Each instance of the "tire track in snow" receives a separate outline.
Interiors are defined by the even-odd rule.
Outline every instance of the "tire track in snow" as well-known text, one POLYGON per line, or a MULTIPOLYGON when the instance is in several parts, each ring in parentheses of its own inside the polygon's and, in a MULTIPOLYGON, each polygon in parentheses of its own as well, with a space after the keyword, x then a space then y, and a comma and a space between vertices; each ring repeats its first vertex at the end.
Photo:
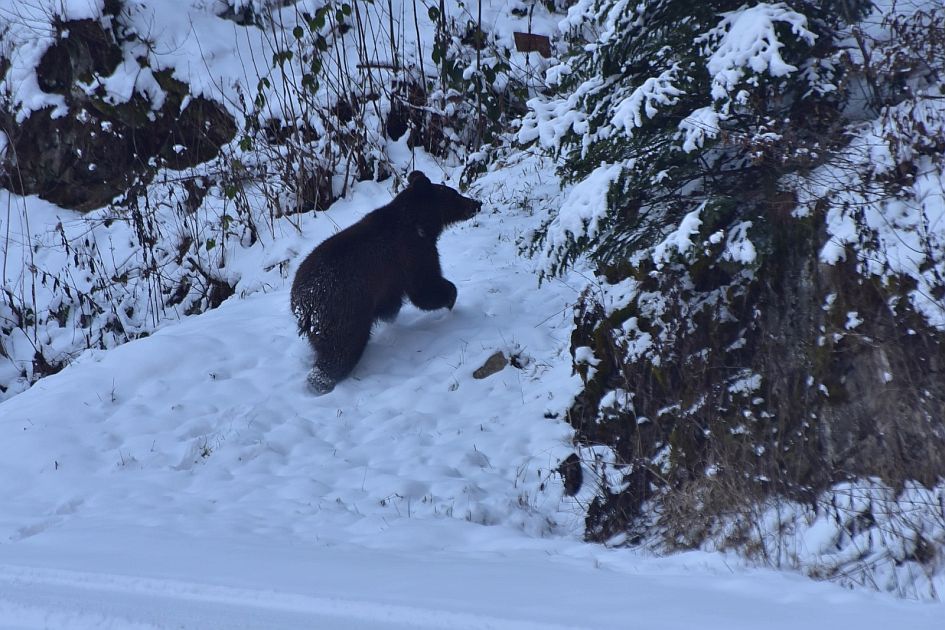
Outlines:
POLYGON ((139 630, 168 628, 209 630, 266 629, 277 627, 281 629, 329 627, 339 630, 358 628, 448 628, 456 630, 578 630, 579 626, 540 623, 413 605, 396 605, 373 601, 239 588, 175 580, 6 565, 0 565, 0 628, 116 628, 139 630))

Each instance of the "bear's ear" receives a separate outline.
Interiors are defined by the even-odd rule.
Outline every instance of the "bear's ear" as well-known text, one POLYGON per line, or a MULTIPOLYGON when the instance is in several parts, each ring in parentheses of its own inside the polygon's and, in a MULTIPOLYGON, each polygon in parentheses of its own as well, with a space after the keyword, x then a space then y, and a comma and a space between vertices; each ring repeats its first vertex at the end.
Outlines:
POLYGON ((421 188, 430 185, 430 181, 422 171, 417 170, 412 172, 407 176, 408 188, 421 188))

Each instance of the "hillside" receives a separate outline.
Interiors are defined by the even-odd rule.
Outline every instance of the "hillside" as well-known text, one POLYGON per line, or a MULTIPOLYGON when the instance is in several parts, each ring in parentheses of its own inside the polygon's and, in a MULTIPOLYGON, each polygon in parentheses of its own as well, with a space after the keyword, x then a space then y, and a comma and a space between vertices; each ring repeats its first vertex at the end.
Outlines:
MULTIPOLYGON (((942 605, 921 606, 741 566, 736 558, 694 553, 666 559, 581 542, 585 496, 569 500, 554 469, 571 450, 572 429, 558 415, 576 384, 566 359, 572 289, 561 281, 539 287, 516 253, 515 238, 534 218, 489 204, 477 222, 454 229, 442 237, 443 267, 459 288, 460 299, 454 312, 425 313, 407 306, 397 322, 379 327, 353 377, 322 398, 308 393, 304 379, 311 356, 306 342, 296 336, 285 285, 222 306, 108 351, 93 351, 0 405, 0 505, 0 628, 503 628, 700 627, 719 628, 833 628, 850 624, 866 629, 903 623, 912 628, 938 628, 942 605), (471 374, 498 348, 521 362, 479 381, 471 374)), ((368 183, 331 209, 331 221, 318 216, 283 243, 290 252, 357 218, 390 192, 368 183)), ((490 183, 516 180, 511 169, 484 180, 479 195, 489 200, 490 183)))
POLYGON ((0 622, 15 627, 294 627, 340 623, 348 627, 619 627, 634 619, 644 627, 755 627, 760 619, 792 629, 801 618, 762 612, 803 603, 806 627, 932 626, 942 604, 906 604, 890 597, 939 601, 945 584, 945 148, 945 11, 938 2, 802 0, 774 3, 590 0, 571 2, 379 2, 308 0, 36 0, 0 10, 0 479, 0 622), (455 309, 424 311, 407 304, 395 321, 378 323, 353 376, 322 397, 305 388, 313 351, 297 333, 287 294, 298 266, 312 248, 403 191, 414 169, 483 202, 479 215, 448 229, 438 241, 444 275, 459 288, 455 309))

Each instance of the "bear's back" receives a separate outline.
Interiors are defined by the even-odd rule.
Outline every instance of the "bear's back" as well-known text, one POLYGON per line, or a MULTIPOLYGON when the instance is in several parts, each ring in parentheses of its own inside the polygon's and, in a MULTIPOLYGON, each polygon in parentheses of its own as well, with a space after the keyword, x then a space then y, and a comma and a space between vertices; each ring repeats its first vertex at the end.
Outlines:
POLYGON ((388 299, 391 294, 403 292, 403 265, 401 259, 405 252, 401 211, 389 205, 373 211, 356 223, 333 235, 318 245, 301 263, 293 281, 291 292, 292 309, 300 320, 304 319, 308 328, 312 328, 314 316, 312 312, 317 311, 323 316, 342 316, 326 311, 335 310, 346 311, 355 307, 351 302, 371 301, 371 295, 388 299))

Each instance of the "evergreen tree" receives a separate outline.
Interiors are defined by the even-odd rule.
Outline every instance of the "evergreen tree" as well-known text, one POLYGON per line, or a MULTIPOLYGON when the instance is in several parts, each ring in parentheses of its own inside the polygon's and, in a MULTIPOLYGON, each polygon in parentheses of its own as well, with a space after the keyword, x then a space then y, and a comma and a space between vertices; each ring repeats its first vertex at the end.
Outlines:
POLYGON ((836 34, 845 16, 859 16, 869 2, 795 2, 746 6, 738 0, 717 0, 695 3, 678 0, 652 0, 631 5, 627 2, 600 0, 579 4, 572 16, 591 11, 602 28, 598 42, 570 64, 576 69, 563 87, 575 95, 553 108, 535 113, 520 136, 525 140, 536 136, 545 117, 561 118, 561 110, 575 108, 563 131, 543 140, 562 151, 566 159, 562 174, 566 181, 580 181, 613 165, 608 206, 583 233, 571 233, 567 239, 551 239, 554 271, 584 252, 603 265, 620 265, 648 243, 655 244, 662 226, 677 223, 688 213, 702 206, 707 217, 745 199, 753 204, 773 197, 783 173, 812 164, 827 149, 822 144, 835 124, 843 96, 838 87, 843 73, 837 62, 836 34))
POLYGON ((568 15, 575 28, 589 15, 601 32, 584 34, 592 42, 563 69, 562 99, 535 102, 518 138, 538 141, 563 156, 562 178, 576 184, 565 206, 549 220, 537 243, 554 274, 584 256, 595 264, 601 284, 586 291, 577 309, 572 344, 576 369, 586 382, 568 414, 581 442, 612 446, 623 483, 601 490, 588 511, 587 536, 598 541, 628 530, 659 531, 669 545, 698 545, 724 519, 777 494, 810 503, 827 487, 842 480, 876 475, 895 486, 910 478, 932 484, 945 473, 942 437, 945 391, 928 372, 944 358, 940 332, 917 315, 900 283, 868 272, 855 255, 824 266, 828 216, 838 188, 870 179, 869 169, 843 163, 857 117, 877 116, 882 104, 852 99, 869 59, 851 62, 857 23, 872 9, 869 1, 796 0, 748 5, 739 1, 599 0, 579 2, 568 15), (880 361, 892 361, 901 390, 885 393, 871 386, 880 361), (850 335, 850 313, 868 314, 865 323, 850 335), (895 434, 910 447, 893 447, 880 436, 895 434), (812 175, 826 172, 838 179, 813 185, 812 175))

